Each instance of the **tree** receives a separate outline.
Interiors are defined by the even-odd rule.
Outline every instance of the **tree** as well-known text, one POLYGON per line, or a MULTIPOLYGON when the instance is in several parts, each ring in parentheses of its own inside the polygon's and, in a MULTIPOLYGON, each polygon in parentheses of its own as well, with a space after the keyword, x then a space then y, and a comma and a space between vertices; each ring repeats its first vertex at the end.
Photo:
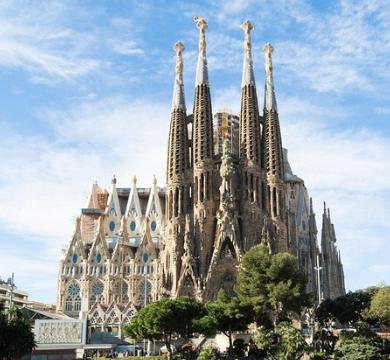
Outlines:
POLYGON ((281 322, 275 329, 271 331, 262 326, 258 328, 252 337, 252 340, 265 357, 280 360, 293 360, 301 358, 304 354, 308 347, 304 338, 300 331, 296 329, 288 322, 281 322))
POLYGON ((4 313, 4 307, 2 303, 0 303, 0 359, 13 359, 21 357, 24 355, 30 354, 35 345, 34 338, 29 322, 24 318, 18 309, 11 308, 9 312, 11 315, 4 313))
POLYGON ((382 287, 373 295, 369 309, 367 312, 368 317, 375 319, 377 319, 380 323, 385 325, 390 326, 390 287, 382 287))
POLYGON ((262 356, 264 357, 268 355, 272 355, 272 350, 274 343, 275 345, 277 340, 275 332, 271 331, 263 326, 259 326, 256 330, 254 334, 252 336, 252 340, 255 345, 260 351, 262 356))
POLYGON ((204 315, 204 306, 192 298, 182 297, 177 299, 165 299, 149 304, 142 308, 124 328, 125 333, 129 336, 139 339, 145 338, 151 340, 157 340, 162 339, 166 346, 168 353, 168 359, 172 359, 172 349, 171 347, 172 337, 176 335, 181 336, 186 336, 191 334, 193 330, 193 321, 204 315))
POLYGON ((308 347, 306 342, 301 332, 293 327, 290 323, 284 322, 279 324, 276 332, 278 336, 277 359, 282 360, 291 360, 300 359, 305 353, 308 347))
POLYGON ((232 336, 234 332, 246 330, 252 318, 252 307, 247 304, 241 303, 237 297, 229 297, 223 289, 220 289, 218 293, 217 300, 206 305, 207 315, 195 323, 198 331, 208 335, 218 330, 228 337, 229 343, 229 354, 231 357, 233 348, 232 336))
POLYGON ((379 352, 378 348, 372 340, 372 339, 363 336, 357 335, 359 336, 352 336, 341 340, 341 343, 336 353, 335 359, 342 360, 378 360, 382 358, 379 352))
POLYGON ((198 360, 217 360, 218 358, 218 352, 216 349, 209 347, 207 347, 201 351, 199 355, 198 360))
POLYGON ((359 290, 354 292, 350 292, 333 300, 329 299, 322 302, 316 310, 316 318, 321 324, 325 325, 330 322, 338 320, 341 323, 347 326, 352 326, 360 321, 369 320, 365 315, 369 307, 370 307, 371 299, 376 290, 375 288, 370 288, 365 290, 359 290))
POLYGON ((267 317, 271 317, 275 325, 282 320, 286 319, 289 312, 299 312, 306 306, 310 305, 310 297, 305 291, 307 279, 304 273, 299 267, 296 257, 288 253, 280 253, 273 255, 270 254, 268 248, 262 245, 258 245, 249 250, 244 256, 241 265, 236 288, 239 298, 244 302, 251 304, 253 307, 257 322, 267 325, 267 317))

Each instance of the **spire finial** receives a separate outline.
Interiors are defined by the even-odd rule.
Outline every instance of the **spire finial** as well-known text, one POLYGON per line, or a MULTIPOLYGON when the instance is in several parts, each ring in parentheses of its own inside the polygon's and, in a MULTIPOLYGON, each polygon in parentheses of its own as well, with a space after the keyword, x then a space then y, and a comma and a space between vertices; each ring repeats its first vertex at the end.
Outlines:
POLYGON ((277 111, 277 107, 275 94, 274 90, 273 77, 272 54, 274 50, 273 46, 269 43, 266 43, 263 50, 264 51, 265 63, 266 82, 265 87, 265 103, 264 105, 266 110, 272 110, 277 111))
POLYGON ((246 85, 251 85, 255 86, 254 72, 253 67, 253 63, 251 49, 251 44, 250 31, 254 29, 254 25, 247 19, 241 26, 245 33, 244 48, 244 56, 243 71, 242 82, 241 86, 243 87, 246 85))
POLYGON ((310 214, 314 214, 313 207, 313 201, 311 196, 310 198, 310 214))
POLYGON ((325 201, 323 202, 324 208, 324 212, 326 215, 326 202, 325 201))
POLYGON ((208 85, 208 72, 207 68, 206 47, 205 30, 207 29, 208 25, 206 20, 202 17, 194 16, 193 18, 199 30, 199 53, 197 66, 196 79, 196 85, 201 85, 203 84, 208 85))
POLYGON ((113 175, 111 182, 113 185, 116 185, 117 181, 116 177, 117 176, 113 175))
POLYGON ((186 110, 185 101, 184 91, 183 72, 183 59, 182 55, 185 48, 183 43, 179 41, 180 42, 176 42, 174 47, 176 54, 176 61, 175 80, 173 97, 172 104, 172 110, 177 109, 186 110))
POLYGON ((156 186, 157 184, 157 179, 156 175, 153 175, 153 185, 156 186))
POLYGON ((137 181, 137 177, 134 175, 132 178, 132 183, 133 187, 136 187, 137 181))

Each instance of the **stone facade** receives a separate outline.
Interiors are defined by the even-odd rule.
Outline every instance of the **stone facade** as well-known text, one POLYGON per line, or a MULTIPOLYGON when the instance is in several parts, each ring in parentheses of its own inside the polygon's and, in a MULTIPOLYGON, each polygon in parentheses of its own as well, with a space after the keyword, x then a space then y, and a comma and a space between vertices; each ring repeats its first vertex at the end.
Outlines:
POLYGON ((244 24, 244 57, 241 90, 241 108, 239 118, 229 114, 216 115, 217 126, 213 125, 213 119, 206 51, 206 35, 207 23, 203 18, 194 18, 199 31, 199 53, 196 74, 193 113, 187 114, 183 78, 183 59, 184 45, 180 42, 175 45, 176 57, 176 69, 168 143, 166 188, 158 188, 155 178, 151 189, 137 188, 135 177, 130 188, 117 188, 115 176, 109 192, 93 183, 86 207, 82 209, 71 241, 60 262, 57 309, 71 316, 87 317, 92 325, 104 330, 129 319, 139 307, 161 297, 193 296, 203 301, 214 299, 220 287, 231 293, 242 256, 254 245, 265 244, 272 253, 287 251, 297 256, 300 265, 308 275, 307 291, 318 293, 318 274, 315 269, 320 269, 320 289, 324 298, 334 298, 344 293, 344 276, 340 255, 337 251, 335 233, 328 209, 324 212, 321 243, 317 244, 317 227, 311 199, 303 181, 293 173, 287 158, 287 150, 283 149, 273 78, 272 45, 267 43, 264 48, 265 64, 265 88, 263 113, 259 111, 253 64, 250 33, 254 26, 247 20, 244 24))

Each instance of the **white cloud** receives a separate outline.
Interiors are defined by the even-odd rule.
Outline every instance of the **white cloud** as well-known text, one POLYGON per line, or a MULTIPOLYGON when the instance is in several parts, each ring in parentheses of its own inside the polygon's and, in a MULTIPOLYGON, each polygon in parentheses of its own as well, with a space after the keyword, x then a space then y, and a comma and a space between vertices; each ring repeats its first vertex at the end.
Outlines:
MULTIPOLYGON (((20 68, 30 73, 32 78, 46 80, 59 78, 67 80, 84 75, 99 68, 100 61, 89 57, 81 53, 80 34, 70 28, 57 24, 61 18, 62 7, 54 6, 47 6, 37 1, 34 7, 30 7, 31 14, 22 11, 23 6, 19 8, 12 6, 0 8, 0 65, 10 68, 20 68)), ((85 38, 82 43, 87 43, 85 38)))
POLYGON ((56 284, 55 276, 60 256, 60 249, 69 242, 73 231, 75 217, 79 215, 80 209, 84 205, 90 185, 96 178, 102 186, 108 187, 112 174, 116 174, 119 186, 130 187, 132 175, 137 175, 140 186, 151 186, 153 174, 157 175, 160 186, 164 186, 165 157, 169 122, 169 107, 154 103, 148 99, 132 102, 128 99, 92 99, 80 105, 75 104, 69 109, 42 112, 50 122, 54 137, 50 139, 40 136, 20 135, 4 124, 0 123, 3 140, 0 144, 0 161, 2 165, 0 180, 0 222, 4 234, 10 234, 17 239, 34 242, 40 251, 26 252, 22 245, 15 242, 12 247, 7 241, 1 247, 10 254, 0 265, 0 273, 5 274, 16 270, 20 279, 19 286, 26 285, 28 289, 33 288, 33 298, 54 301, 56 284), (46 292, 39 292, 39 283, 46 282, 48 278, 51 283, 46 292))
MULTIPOLYGON (((326 201, 331 210, 331 216, 335 225, 338 242, 345 268, 346 284, 349 289, 361 288, 388 280, 388 274, 386 270, 390 264, 387 249, 390 238, 390 226, 388 220, 390 197, 390 166, 387 160, 390 149, 390 140, 381 133, 367 129, 342 129, 331 127, 328 122, 330 110, 293 98, 280 100, 280 116, 282 120, 282 133, 284 144, 289 150, 289 158, 293 171, 304 179, 314 203, 319 229, 321 226, 322 202, 326 201)), ((337 109, 332 109, 332 114, 337 114, 337 109)))

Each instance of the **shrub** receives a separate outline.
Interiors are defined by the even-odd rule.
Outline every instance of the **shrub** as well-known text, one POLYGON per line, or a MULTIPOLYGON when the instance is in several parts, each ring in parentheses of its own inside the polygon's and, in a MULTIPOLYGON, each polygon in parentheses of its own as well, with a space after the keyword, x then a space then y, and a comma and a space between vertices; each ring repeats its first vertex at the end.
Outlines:
POLYGON ((218 352, 216 349, 209 347, 202 350, 198 358, 198 360, 218 360, 218 352))

